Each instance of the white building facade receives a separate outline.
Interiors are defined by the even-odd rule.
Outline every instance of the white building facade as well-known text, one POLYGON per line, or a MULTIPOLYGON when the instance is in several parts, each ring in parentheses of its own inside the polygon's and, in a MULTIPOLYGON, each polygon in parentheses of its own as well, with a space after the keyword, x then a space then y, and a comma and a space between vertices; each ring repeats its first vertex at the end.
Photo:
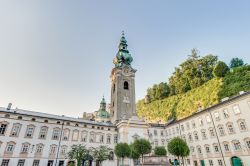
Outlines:
MULTIPOLYGON (((245 92, 211 107, 196 113, 184 119, 177 121, 171 121, 165 124, 150 124, 137 117, 135 108, 135 76, 136 70, 131 67, 132 58, 127 49, 127 42, 123 34, 119 46, 119 50, 114 61, 115 66, 112 70, 111 75, 111 98, 110 109, 106 111, 106 101, 102 99, 99 110, 95 112, 95 117, 89 114, 85 114, 84 118, 75 118, 18 109, 4 108, 0 106, 0 166, 67 166, 70 161, 67 156, 72 145, 81 144, 87 147, 97 147, 104 144, 113 150, 117 142, 123 142, 132 143, 135 139, 142 138, 148 139, 151 143, 153 147, 158 146, 167 146, 167 144, 173 137, 181 137, 187 142, 190 149, 190 155, 185 160, 185 164, 191 166, 201 166, 205 165, 212 166, 241 166, 238 163, 244 164, 244 166, 250 166, 250 92, 245 92)), ((112 150, 109 160, 103 162, 103 166, 116 166, 118 162, 112 150)), ((134 165, 132 161, 126 159, 126 163, 131 166, 134 165)), ((174 159, 174 156, 169 155, 169 159, 174 159)))

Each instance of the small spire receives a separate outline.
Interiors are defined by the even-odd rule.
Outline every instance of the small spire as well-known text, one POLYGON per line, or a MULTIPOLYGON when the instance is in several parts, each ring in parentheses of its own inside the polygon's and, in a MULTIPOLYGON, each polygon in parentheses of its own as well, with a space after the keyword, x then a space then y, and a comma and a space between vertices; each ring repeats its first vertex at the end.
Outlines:
POLYGON ((125 35, 124 31, 122 31, 122 37, 126 36, 125 35))

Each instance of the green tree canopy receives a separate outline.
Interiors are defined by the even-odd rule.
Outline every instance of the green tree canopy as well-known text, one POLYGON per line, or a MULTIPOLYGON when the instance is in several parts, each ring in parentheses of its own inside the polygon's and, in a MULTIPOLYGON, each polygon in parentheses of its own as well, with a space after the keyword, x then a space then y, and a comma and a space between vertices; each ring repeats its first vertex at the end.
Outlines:
POLYGON ((165 147, 163 146, 156 146, 154 150, 154 154, 158 156, 166 156, 167 152, 165 147))
POLYGON ((232 68, 239 67, 244 65, 244 61, 242 59, 238 58, 232 58, 230 62, 230 66, 229 64, 230 68, 232 68))
POLYGON ((129 145, 130 147, 130 156, 129 157, 133 159, 139 159, 140 158, 140 154, 136 151, 133 144, 129 145))
POLYGON ((182 158, 185 157, 189 155, 189 148, 187 144, 182 138, 176 137, 174 138, 169 142, 167 147, 170 154, 174 155, 178 157, 178 160, 181 156, 182 158))
POLYGON ((136 139, 133 144, 133 146, 136 152, 141 155, 142 159, 142 165, 144 161, 143 162, 143 157, 145 154, 149 154, 151 152, 152 148, 152 147, 149 141, 145 139, 136 139))
POLYGON ((93 157, 96 161, 97 162, 99 162, 101 166, 102 164, 102 162, 110 158, 110 153, 112 150, 112 149, 106 146, 101 145, 101 146, 94 148, 92 146, 91 150, 90 150, 93 157))
POLYGON ((124 158, 129 157, 131 152, 130 149, 129 145, 126 143, 120 143, 116 144, 115 148, 115 152, 116 156, 122 159, 122 166, 124 163, 124 158))
POLYGON ((226 65, 227 64, 221 61, 219 61, 214 68, 213 71, 214 76, 219 77, 224 77, 229 70, 228 66, 226 65))
POLYGON ((89 151, 85 148, 86 147, 80 144, 77 145, 74 145, 72 146, 70 151, 68 152, 68 156, 70 160, 76 160, 77 162, 77 166, 80 166, 81 165, 81 161, 83 160, 85 156, 88 152, 89 151))

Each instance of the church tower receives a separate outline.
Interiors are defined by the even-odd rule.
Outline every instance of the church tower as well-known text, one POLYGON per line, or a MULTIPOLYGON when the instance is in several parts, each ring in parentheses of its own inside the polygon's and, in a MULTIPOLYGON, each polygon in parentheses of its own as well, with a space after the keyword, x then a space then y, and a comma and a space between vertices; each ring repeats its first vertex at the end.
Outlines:
POLYGON ((132 68, 131 63, 133 59, 127 48, 127 42, 125 38, 124 33, 122 33, 122 36, 118 47, 118 51, 115 58, 114 58, 113 62, 115 66, 112 70, 111 75, 111 82, 112 80, 111 89, 111 97, 110 116, 111 116, 114 123, 118 122, 123 119, 128 119, 132 117, 132 116, 136 116, 135 94, 135 76, 136 70, 132 68))

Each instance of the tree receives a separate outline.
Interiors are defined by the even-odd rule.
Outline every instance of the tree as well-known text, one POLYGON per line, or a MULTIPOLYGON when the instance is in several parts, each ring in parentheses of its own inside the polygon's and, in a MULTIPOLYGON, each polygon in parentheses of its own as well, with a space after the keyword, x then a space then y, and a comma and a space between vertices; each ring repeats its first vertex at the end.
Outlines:
POLYGON ((138 139, 134 141, 133 146, 136 152, 141 155, 142 159, 142 166, 144 161, 143 158, 143 157, 145 154, 149 154, 151 152, 152 148, 152 147, 149 141, 145 139, 138 139))
POLYGON ((232 58, 230 62, 230 66, 229 64, 230 68, 232 68, 239 67, 244 65, 244 63, 242 59, 235 57, 237 58, 232 58))
POLYGON ((116 156, 122 159, 122 166, 124 165, 124 159, 125 157, 129 157, 131 152, 130 149, 129 145, 126 143, 118 143, 115 147, 115 152, 116 156))
POLYGON ((78 161, 77 162, 77 166, 80 166, 82 161, 87 153, 88 153, 87 149, 85 148, 86 147, 80 144, 76 145, 74 145, 70 148, 72 149, 68 152, 68 155, 69 159, 74 160, 78 161))
POLYGON ((229 70, 228 66, 223 62, 221 61, 219 61, 214 68, 213 72, 214 76, 219 77, 224 77, 229 70))
POLYGON ((110 158, 110 153, 112 150, 113 149, 109 148, 106 146, 100 145, 102 146, 100 146, 96 148, 94 148, 92 147, 90 151, 91 151, 93 157, 96 161, 96 162, 100 164, 100 166, 102 165, 102 162, 110 158))
POLYGON ((166 156, 167 152, 164 146, 156 146, 154 150, 154 154, 158 156, 166 156))
POLYGON ((130 146, 129 144, 130 150, 130 156, 129 157, 133 159, 139 159, 140 158, 140 154, 135 150, 134 145, 135 144, 131 144, 130 146))
POLYGON ((179 161, 181 156, 183 161, 183 157, 185 157, 189 155, 189 149, 187 144, 182 138, 176 137, 174 138, 169 142, 167 147, 170 154, 177 156, 177 157, 179 161))

